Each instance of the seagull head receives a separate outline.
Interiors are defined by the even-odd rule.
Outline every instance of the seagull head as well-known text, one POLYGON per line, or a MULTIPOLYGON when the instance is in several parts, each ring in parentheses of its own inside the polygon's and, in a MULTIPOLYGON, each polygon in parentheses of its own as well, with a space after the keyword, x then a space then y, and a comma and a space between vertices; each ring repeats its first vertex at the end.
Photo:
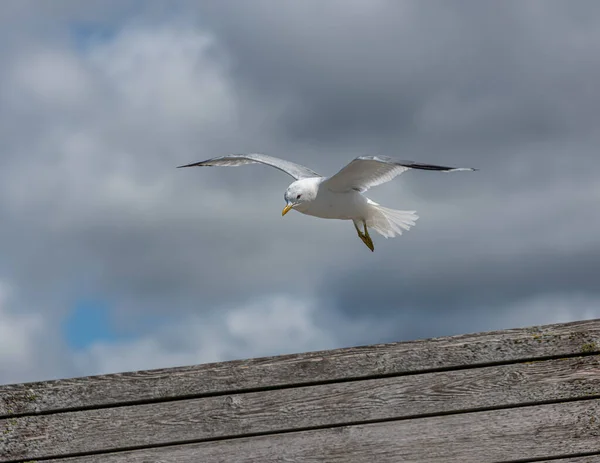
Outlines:
POLYGON ((282 212, 282 217, 292 209, 301 209, 316 198, 318 189, 318 185, 312 177, 307 179, 303 179, 296 181, 290 185, 284 193, 284 197, 286 204, 282 212))

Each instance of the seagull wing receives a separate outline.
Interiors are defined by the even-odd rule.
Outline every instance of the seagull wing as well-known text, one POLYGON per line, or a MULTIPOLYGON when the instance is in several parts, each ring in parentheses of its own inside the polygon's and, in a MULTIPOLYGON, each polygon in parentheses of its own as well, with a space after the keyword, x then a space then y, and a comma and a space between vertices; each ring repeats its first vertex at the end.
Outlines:
POLYGON ((440 171, 448 172, 453 171, 472 171, 477 170, 472 168, 460 168, 434 165, 418 163, 413 161, 397 160, 384 156, 361 156, 356 158, 334 175, 325 180, 322 184, 332 191, 339 192, 348 191, 352 189, 363 192, 372 187, 388 182, 400 174, 410 169, 416 169, 440 171))
POLYGON ((297 180, 299 179, 313 177, 321 177, 320 175, 308 168, 298 164, 278 158, 263 154, 255 153, 250 154, 234 154, 212 158, 207 160, 186 165, 178 166, 178 168, 200 166, 237 166, 255 163, 262 163, 276 168, 288 174, 297 180))

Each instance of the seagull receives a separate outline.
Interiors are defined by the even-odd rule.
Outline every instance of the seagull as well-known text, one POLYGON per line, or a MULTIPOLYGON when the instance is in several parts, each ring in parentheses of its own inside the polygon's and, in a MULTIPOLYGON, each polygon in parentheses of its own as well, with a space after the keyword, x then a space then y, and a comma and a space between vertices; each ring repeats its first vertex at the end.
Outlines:
POLYGON ((385 156, 358 156, 331 177, 325 177, 302 165, 265 154, 252 153, 250 154, 233 154, 211 158, 207 160, 181 166, 177 168, 209 166, 236 166, 259 163, 274 167, 286 173, 296 180, 288 186, 284 194, 285 206, 282 212, 283 217, 292 209, 307 215, 328 219, 351 220, 360 239, 373 253, 374 245, 368 230, 370 228, 387 238, 402 234, 402 230, 409 230, 418 218, 415 211, 403 211, 386 208, 364 196, 365 192, 372 187, 388 182, 405 171, 413 169, 448 172, 459 171, 475 171, 475 168, 461 168, 419 163, 414 161, 398 160, 385 156))

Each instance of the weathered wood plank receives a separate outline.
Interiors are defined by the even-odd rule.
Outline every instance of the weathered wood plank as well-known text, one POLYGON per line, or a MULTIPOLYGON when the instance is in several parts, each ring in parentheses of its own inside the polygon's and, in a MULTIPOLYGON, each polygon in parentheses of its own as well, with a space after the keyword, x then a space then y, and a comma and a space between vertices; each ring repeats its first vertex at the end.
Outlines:
POLYGON ((52 463, 169 463, 173 462, 184 463, 276 463, 286 462, 303 463, 446 463, 450 462, 481 463, 509 461, 596 452, 600 452, 600 399, 520 408, 353 426, 175 446, 57 460, 51 460, 52 463))
POLYGON ((44 415, 27 416, 0 420, 0 430, 6 430, 0 437, 0 454, 6 459, 28 459, 90 452, 249 435, 372 421, 414 417, 426 415, 581 398, 600 397, 600 355, 561 359, 489 367, 292 388, 195 399, 44 415))
POLYGON ((355 378, 401 374, 514 361, 600 352, 600 320, 571 323, 423 340, 343 349, 177 368, 124 373, 35 383, 0 386, 0 417, 68 409, 91 408, 96 406, 161 400, 184 396, 189 397, 290 385, 310 384, 355 378))

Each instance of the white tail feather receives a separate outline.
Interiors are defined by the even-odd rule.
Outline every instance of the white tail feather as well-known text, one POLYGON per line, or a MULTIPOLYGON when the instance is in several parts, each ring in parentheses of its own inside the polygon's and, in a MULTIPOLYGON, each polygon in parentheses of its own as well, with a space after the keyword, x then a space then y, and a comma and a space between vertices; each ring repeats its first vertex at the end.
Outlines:
POLYGON ((397 234, 402 235, 403 230, 408 231, 413 226, 419 217, 415 211, 403 211, 386 208, 375 203, 371 203, 372 211, 369 218, 366 222, 368 227, 371 228, 383 236, 387 238, 393 237, 397 234))

